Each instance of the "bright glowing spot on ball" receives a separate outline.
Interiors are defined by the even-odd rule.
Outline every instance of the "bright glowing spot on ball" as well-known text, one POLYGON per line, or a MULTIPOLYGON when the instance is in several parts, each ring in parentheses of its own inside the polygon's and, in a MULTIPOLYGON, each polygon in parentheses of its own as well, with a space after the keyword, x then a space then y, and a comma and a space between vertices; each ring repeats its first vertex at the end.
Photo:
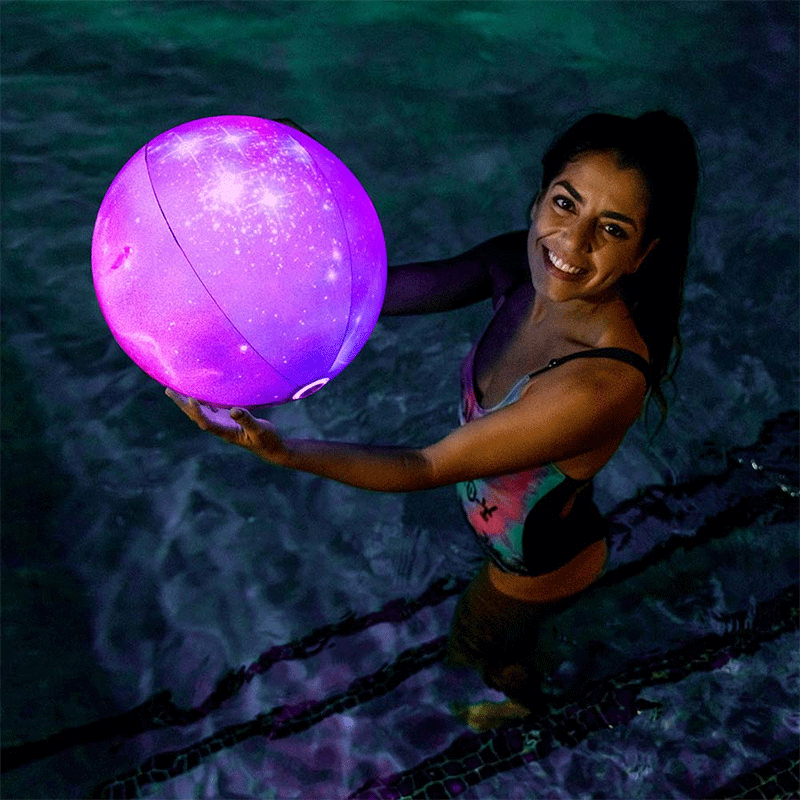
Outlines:
POLYGON ((185 139, 176 134, 176 142, 173 151, 173 156, 180 159, 190 159, 194 160, 201 150, 203 145, 203 141, 201 136, 192 136, 185 139))
POLYGON ((235 173, 226 172, 220 175, 208 189, 205 194, 205 198, 210 201, 210 208, 217 211, 221 205, 235 205, 242 197, 244 190, 244 183, 240 176, 235 173))
POLYGON ((216 117, 189 122, 156 137, 132 157, 113 181, 99 210, 92 245, 92 269, 98 299, 113 335, 134 361, 158 381, 182 393, 220 406, 277 404, 304 397, 318 390, 350 363, 370 335, 382 306, 386 280, 386 252, 380 224, 367 194, 346 166, 317 142, 288 126, 254 117, 216 117))
POLYGON ((268 190, 265 190, 259 202, 263 206, 269 208, 275 208, 278 204, 279 200, 277 196, 268 190))
POLYGON ((233 147, 239 150, 239 146, 244 137, 230 132, 225 131, 224 143, 229 146, 233 147))

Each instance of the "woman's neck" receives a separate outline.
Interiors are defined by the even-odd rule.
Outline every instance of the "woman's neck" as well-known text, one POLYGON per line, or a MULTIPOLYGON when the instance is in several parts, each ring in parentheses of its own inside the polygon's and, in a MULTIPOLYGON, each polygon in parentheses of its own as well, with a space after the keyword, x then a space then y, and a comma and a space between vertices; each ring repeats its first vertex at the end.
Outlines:
POLYGON ((619 292, 601 299, 576 299, 564 301, 555 301, 543 295, 534 294, 523 324, 534 326, 548 324, 567 330, 577 330, 597 327, 605 327, 614 320, 631 316, 619 292))

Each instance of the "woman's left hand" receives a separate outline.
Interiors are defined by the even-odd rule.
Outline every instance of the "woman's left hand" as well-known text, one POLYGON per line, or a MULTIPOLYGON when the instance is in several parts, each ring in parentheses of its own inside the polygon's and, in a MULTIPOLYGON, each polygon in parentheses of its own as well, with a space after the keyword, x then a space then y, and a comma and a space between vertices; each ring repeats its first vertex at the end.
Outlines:
POLYGON ((200 403, 196 399, 184 396, 168 388, 165 393, 186 415, 196 423, 201 430, 207 431, 230 443, 235 444, 248 450, 268 461, 280 464, 287 451, 282 438, 271 424, 265 420, 256 418, 245 409, 235 408, 229 410, 218 410, 200 403))

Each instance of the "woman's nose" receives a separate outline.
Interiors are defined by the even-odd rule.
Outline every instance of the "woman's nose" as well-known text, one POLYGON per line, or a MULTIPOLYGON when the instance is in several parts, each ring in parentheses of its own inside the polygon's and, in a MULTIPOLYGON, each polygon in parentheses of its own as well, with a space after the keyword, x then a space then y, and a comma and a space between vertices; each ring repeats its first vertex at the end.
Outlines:
POLYGON ((579 253, 591 252, 594 245, 594 228, 590 221, 586 220, 576 220, 566 226, 562 231, 561 239, 568 251, 579 253))

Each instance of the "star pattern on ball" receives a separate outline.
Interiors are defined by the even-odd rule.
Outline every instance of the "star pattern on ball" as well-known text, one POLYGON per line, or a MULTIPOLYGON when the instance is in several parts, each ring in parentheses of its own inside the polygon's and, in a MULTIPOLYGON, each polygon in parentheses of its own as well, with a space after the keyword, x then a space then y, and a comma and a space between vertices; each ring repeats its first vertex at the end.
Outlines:
POLYGON ((253 117, 214 117, 186 123, 157 136, 129 160, 112 183, 98 213, 92 248, 93 277, 100 305, 114 336, 136 363, 164 385, 217 405, 263 405, 304 397, 323 386, 353 359, 371 333, 382 305, 386 279, 386 253, 380 224, 369 197, 348 168, 315 140, 286 125, 253 117))

